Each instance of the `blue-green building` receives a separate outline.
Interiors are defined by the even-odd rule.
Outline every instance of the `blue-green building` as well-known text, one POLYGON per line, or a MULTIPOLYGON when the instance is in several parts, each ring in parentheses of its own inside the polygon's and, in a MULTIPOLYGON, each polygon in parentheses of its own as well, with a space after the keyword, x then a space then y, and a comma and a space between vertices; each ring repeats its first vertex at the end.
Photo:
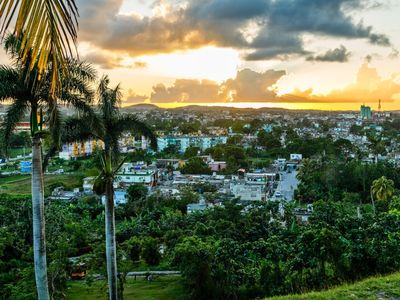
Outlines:
POLYGON ((372 112, 371 107, 363 105, 362 105, 360 109, 360 115, 362 119, 371 119, 372 117, 372 112))

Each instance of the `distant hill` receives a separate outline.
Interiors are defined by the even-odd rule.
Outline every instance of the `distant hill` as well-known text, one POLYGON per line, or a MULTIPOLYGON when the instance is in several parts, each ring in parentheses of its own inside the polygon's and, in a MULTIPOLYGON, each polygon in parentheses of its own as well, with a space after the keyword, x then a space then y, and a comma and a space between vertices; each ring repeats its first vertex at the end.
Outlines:
MULTIPOLYGON (((358 111, 354 110, 328 110, 312 109, 291 109, 275 107, 243 108, 238 107, 224 106, 223 104, 216 106, 196 105, 196 104, 171 108, 161 108, 155 104, 145 103, 141 103, 123 107, 122 110, 128 112, 140 111, 163 110, 173 111, 180 112, 190 111, 195 112, 211 112, 209 111, 218 112, 226 111, 235 112, 239 112, 278 113, 297 113, 295 112, 304 113, 324 113, 328 114, 335 113, 343 113, 347 112, 354 113, 358 111)), ((399 113, 398 109, 387 112, 399 113)))
POLYGON ((388 299, 400 299, 400 290, 399 286, 400 278, 400 273, 393 273, 395 274, 379 277, 374 277, 357 282, 353 284, 346 284, 325 291, 305 293, 299 295, 277 296, 279 297, 266 298, 266 300, 329 300, 366 299, 375 299, 379 300, 388 299))
POLYGON ((158 110, 163 109, 157 106, 157 105, 145 103, 139 103, 141 104, 136 104, 128 106, 123 107, 122 110, 158 110))

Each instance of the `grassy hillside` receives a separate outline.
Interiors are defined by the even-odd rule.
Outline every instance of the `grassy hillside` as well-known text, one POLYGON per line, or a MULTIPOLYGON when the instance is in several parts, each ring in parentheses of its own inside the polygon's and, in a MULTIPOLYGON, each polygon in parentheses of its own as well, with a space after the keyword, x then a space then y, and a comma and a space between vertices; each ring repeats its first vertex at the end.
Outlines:
MULTIPOLYGON (((0 193, 6 193, 14 195, 30 195, 31 191, 31 175, 17 175, 15 176, 4 177, 0 178, 0 193)), ((67 189, 71 189, 75 187, 81 187, 83 175, 79 174, 65 174, 61 175, 45 175, 44 182, 45 194, 48 195, 51 193, 51 189, 57 186, 62 185, 66 186, 67 189)))
MULTIPOLYGON (((124 299, 153 300, 167 300, 172 299, 177 300, 181 300, 185 299, 185 293, 180 276, 172 276, 170 277, 156 277, 153 282, 148 282, 143 278, 137 278, 137 280, 129 279, 125 285, 124 290, 124 299)), ((68 288, 66 300, 104 300, 108 299, 106 285, 105 287, 105 282, 101 281, 93 283, 90 287, 83 282, 73 281, 68 284, 68 288)))
POLYGON ((293 295, 269 298, 269 300, 321 300, 349 300, 347 299, 379 300, 400 299, 400 273, 396 273, 394 274, 382 277, 374 277, 352 284, 344 285, 324 291, 307 293, 299 295, 293 295))

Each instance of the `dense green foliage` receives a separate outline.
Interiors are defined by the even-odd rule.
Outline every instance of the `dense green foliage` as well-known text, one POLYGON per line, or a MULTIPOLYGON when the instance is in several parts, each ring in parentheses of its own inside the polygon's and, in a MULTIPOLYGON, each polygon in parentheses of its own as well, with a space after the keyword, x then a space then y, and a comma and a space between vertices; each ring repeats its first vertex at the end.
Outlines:
POLYGON ((227 168, 222 172, 228 174, 236 173, 239 168, 248 168, 248 162, 246 159, 247 157, 243 147, 231 144, 221 144, 214 147, 210 148, 205 151, 206 154, 210 154, 215 160, 220 161, 227 161, 227 168))
POLYGON ((298 175, 300 182, 298 189, 297 197, 300 201, 309 203, 318 200, 325 199, 329 199, 338 201, 343 199, 346 194, 353 193, 353 200, 357 203, 371 203, 371 198, 370 188, 374 180, 384 176, 394 181, 394 186, 400 186, 400 176, 399 169, 390 164, 381 163, 375 164, 367 164, 355 160, 348 162, 340 160, 304 160, 298 175))
POLYGON ((181 169, 182 174, 211 174, 211 170, 208 166, 201 158, 197 157, 191 157, 185 164, 181 169))
MULTIPOLYGON (((285 215, 278 208, 278 203, 262 203, 247 209, 237 203, 228 201, 224 205, 202 213, 186 214, 185 205, 198 201, 199 194, 212 193, 216 190, 206 184, 183 190, 180 199, 153 194, 144 201, 139 199, 146 196, 144 190, 140 185, 130 189, 130 196, 143 203, 138 211, 122 206, 116 210, 119 266, 120 272, 156 268, 181 270, 187 294, 193 299, 250 299, 255 297, 304 292, 309 290, 325 288, 345 282, 361 279, 367 276, 395 271, 400 268, 400 202, 396 196, 390 202, 386 210, 380 209, 375 217, 370 205, 362 205, 360 218, 357 214, 357 206, 350 202, 327 200, 314 202, 314 212, 307 224, 298 223, 292 213, 292 207, 284 207, 285 215)), ((89 274, 105 274, 104 223, 103 209, 94 197, 87 197, 72 203, 55 201, 47 204, 46 216, 48 237, 49 273, 53 297, 60 300, 66 292, 66 281, 69 277, 72 265, 67 258, 80 255, 80 260, 85 262, 89 274)), ((30 202, 24 199, 1 195, 0 210, 3 216, 0 233, 1 276, 1 294, 11 298, 34 299, 35 294, 30 294, 34 285, 31 245, 30 202)))
MULTIPOLYGON (((74 204, 58 202, 46 203, 46 223, 49 283, 50 293, 54 299, 60 299, 64 297, 66 290, 66 281, 69 277, 69 265, 68 257, 80 255, 91 251, 91 244, 100 242, 103 238, 98 228, 102 228, 104 222, 101 216, 101 206, 89 204, 82 200, 74 204)), ((3 299, 36 299, 33 264, 31 216, 31 206, 30 199, 19 196, 9 196, 2 194, 0 198, 1 225, 0 234, 0 294, 3 299)))

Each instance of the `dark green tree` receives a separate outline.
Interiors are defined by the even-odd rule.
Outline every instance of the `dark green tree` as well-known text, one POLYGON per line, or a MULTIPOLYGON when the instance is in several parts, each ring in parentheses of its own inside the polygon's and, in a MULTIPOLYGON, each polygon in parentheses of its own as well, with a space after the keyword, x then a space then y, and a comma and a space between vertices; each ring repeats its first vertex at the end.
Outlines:
POLYGON ((182 174, 211 174, 211 170, 205 162, 199 157, 191 157, 185 164, 181 169, 182 174))

